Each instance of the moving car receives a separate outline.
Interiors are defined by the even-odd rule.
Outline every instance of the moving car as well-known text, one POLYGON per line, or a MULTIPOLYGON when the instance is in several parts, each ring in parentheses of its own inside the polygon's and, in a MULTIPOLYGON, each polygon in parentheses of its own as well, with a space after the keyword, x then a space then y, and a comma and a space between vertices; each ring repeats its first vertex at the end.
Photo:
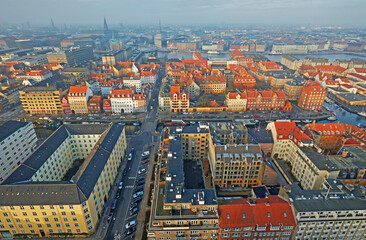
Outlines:
POLYGON ((119 185, 118 189, 120 189, 120 191, 123 187, 123 182, 120 182, 119 185))
POLYGON ((128 161, 131 161, 133 157, 134 153, 134 148, 132 148, 128 156, 128 161))

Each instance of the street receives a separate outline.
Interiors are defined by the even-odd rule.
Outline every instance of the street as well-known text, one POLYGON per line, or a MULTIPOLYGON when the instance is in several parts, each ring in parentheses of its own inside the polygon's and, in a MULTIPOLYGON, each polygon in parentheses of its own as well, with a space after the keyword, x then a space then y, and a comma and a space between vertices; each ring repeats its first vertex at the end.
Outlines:
MULTIPOLYGON (((120 172, 128 168, 128 172, 126 176, 122 176, 123 188, 115 210, 114 211, 105 239, 109 240, 114 239, 129 239, 133 238, 134 233, 128 237, 124 237, 125 228, 125 224, 133 220, 137 220, 137 215, 130 216, 129 211, 132 200, 132 196, 136 185, 136 178, 139 176, 144 176, 144 174, 138 175, 138 171, 141 167, 141 154, 150 147, 152 142, 156 139, 155 135, 155 131, 157 123, 158 96, 162 78, 159 77, 154 87, 150 100, 147 105, 147 113, 145 121, 141 124, 141 134, 132 137, 128 143, 129 148, 127 150, 128 154, 132 148, 136 149, 134 155, 131 161, 123 160, 120 172)), ((164 69, 162 69, 160 76, 163 76, 164 69)), ((141 226, 141 223, 137 223, 137 227, 141 226)), ((115 181, 118 183, 120 178, 115 181)), ((108 208, 111 206, 106 206, 106 210, 108 208)), ((108 202, 113 203, 113 200, 108 202)), ((147 168, 147 163, 145 167, 147 168)))

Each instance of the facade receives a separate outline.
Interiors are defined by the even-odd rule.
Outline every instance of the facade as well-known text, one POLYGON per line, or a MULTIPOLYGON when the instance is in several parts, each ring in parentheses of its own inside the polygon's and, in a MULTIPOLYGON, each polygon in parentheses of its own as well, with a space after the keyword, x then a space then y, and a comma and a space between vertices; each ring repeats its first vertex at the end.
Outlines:
POLYGON ((364 239, 366 226, 366 214, 365 210, 366 203, 365 196, 357 189, 353 190, 339 182, 334 180, 325 182, 325 188, 318 190, 302 190, 299 186, 295 185, 285 186, 280 194, 291 201, 293 205, 297 226, 292 239, 298 240, 313 239, 346 239, 359 240, 364 239))
POLYGON ((124 77, 123 80, 123 85, 133 89, 134 93, 141 93, 142 88, 141 87, 141 79, 138 77, 124 77))
POLYGON ((282 55, 280 63, 288 68, 292 70, 298 70, 298 68, 302 65, 302 61, 293 57, 286 55, 282 55))
POLYGON ((226 102, 228 109, 228 111, 246 111, 247 107, 246 108, 247 102, 247 97, 245 92, 240 93, 234 92, 230 93, 228 93, 227 97, 226 102))
POLYGON ((90 126, 69 124, 62 126, 55 132, 26 159, 0 186, 1 201, 0 205, 1 237, 8 238, 21 235, 27 237, 87 236, 94 232, 98 223, 110 189, 118 172, 118 168, 125 153, 126 143, 124 127, 118 124, 108 125, 102 124, 90 126), (71 167, 76 159, 85 159, 79 169, 73 177, 65 175, 71 167), (11 191, 18 194, 6 194, 11 191))
POLYGON ((8 121, 1 125, 0 126, 0 165, 1 169, 0 174, 0 183, 4 181, 19 165, 23 163, 34 150, 36 146, 37 138, 35 131, 31 122, 8 121), (13 147, 18 146, 20 147, 13 147))
POLYGON ((219 208, 220 224, 219 239, 226 240, 242 239, 246 240, 263 239, 267 240, 272 239, 291 240, 296 227, 296 222, 292 208, 289 201, 279 196, 269 196, 266 198, 251 199, 237 198, 227 198, 219 199, 219 208))
POLYGON ((110 99, 103 99, 103 109, 105 113, 109 114, 113 113, 112 112, 111 102, 110 99))
POLYGON ((197 43, 195 42, 168 42, 167 44, 167 48, 170 49, 187 50, 196 50, 197 48, 197 43))
POLYGON ((102 100, 101 96, 92 96, 88 101, 87 105, 88 107, 88 113, 101 113, 101 110, 102 100))
POLYGON ((286 96, 286 99, 290 101, 295 101, 299 100, 302 88, 303 88, 303 83, 304 82, 300 81, 295 80, 297 81, 292 81, 285 83, 284 88, 284 92, 286 96))
POLYGON ((265 110, 283 110, 284 107, 286 103, 286 98, 284 93, 282 90, 274 91, 268 90, 264 91, 260 91, 254 90, 256 91, 248 91, 246 92, 247 98, 247 111, 260 110, 260 111, 265 110))
POLYGON ((66 96, 64 96, 61 101, 61 105, 63 113, 67 114, 71 114, 72 113, 70 107, 70 105, 68 101, 68 97, 66 96))
POLYGON ((93 94, 90 88, 86 86, 71 86, 68 93, 67 97, 71 112, 74 113, 88 113, 88 106, 87 104, 89 99, 93 94))
POLYGON ((105 64, 112 65, 116 65, 117 62, 124 61, 128 60, 132 55, 132 51, 133 51, 131 47, 127 47, 116 51, 110 52, 112 53, 107 54, 102 57, 102 63, 105 64))
POLYGON ((28 87, 19 92, 21 101, 24 111, 30 114, 57 114, 62 113, 61 99, 59 90, 54 87, 28 87))
POLYGON ((301 92, 298 104, 299 107, 305 110, 321 110, 323 106, 326 95, 326 91, 320 84, 315 82, 310 81, 307 83, 305 83, 303 88, 301 92))
POLYGON ((105 97, 109 95, 112 89, 113 90, 115 87, 115 80, 109 80, 107 81, 99 81, 99 85, 100 91, 102 96, 105 97))
POLYGON ((314 67, 320 65, 331 65, 331 61, 328 59, 322 58, 318 58, 306 57, 305 56, 303 65, 310 65, 314 67))
POLYGON ((205 76, 201 79, 197 81, 199 81, 200 91, 206 94, 215 94, 224 93, 226 89, 226 79, 224 75, 219 76, 215 75, 207 75, 209 76, 205 76))
POLYGON ((87 47, 83 48, 72 48, 71 50, 61 51, 57 52, 47 53, 47 57, 48 61, 50 64, 55 63, 63 63, 67 64, 71 66, 76 66, 81 65, 86 63, 90 60, 94 59, 93 51, 91 47, 87 47))
POLYGON ((182 93, 179 86, 171 86, 171 96, 170 111, 173 112, 188 112, 189 106, 189 94, 184 91, 183 89, 182 93))
POLYGON ((112 111, 114 113, 123 113, 142 112, 146 111, 146 97, 142 94, 133 94, 133 93, 132 89, 113 89, 109 97, 111 105, 112 111))
POLYGON ((238 145, 218 145, 214 144, 209 150, 209 160, 212 168, 214 181, 215 185, 223 188, 232 187, 246 187, 246 188, 262 184, 265 166, 259 145, 254 144, 238 145))

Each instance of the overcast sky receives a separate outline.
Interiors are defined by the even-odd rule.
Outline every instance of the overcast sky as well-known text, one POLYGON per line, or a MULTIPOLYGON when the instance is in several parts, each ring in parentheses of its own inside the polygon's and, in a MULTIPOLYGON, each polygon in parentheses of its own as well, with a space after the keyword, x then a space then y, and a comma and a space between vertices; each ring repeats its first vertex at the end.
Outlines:
POLYGON ((280 25, 284 24, 305 25, 325 25, 358 26, 364 27, 366 22, 366 0, 0 0, 1 11, 0 16, 0 23, 20 23, 28 21, 33 25, 49 25, 51 16, 56 25, 67 24, 75 24, 102 25, 105 16, 109 25, 121 23, 128 24, 146 24, 157 23, 161 19, 162 24, 215 24, 223 22, 227 24, 271 24, 280 25))

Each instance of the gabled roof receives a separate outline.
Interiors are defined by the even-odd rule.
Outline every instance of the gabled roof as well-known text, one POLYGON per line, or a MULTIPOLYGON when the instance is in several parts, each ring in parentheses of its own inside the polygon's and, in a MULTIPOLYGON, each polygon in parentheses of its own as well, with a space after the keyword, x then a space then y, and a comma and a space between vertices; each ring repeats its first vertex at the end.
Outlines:
POLYGON ((86 86, 71 86, 69 90, 69 95, 70 97, 70 93, 81 93, 86 94, 88 89, 88 87, 86 86))
POLYGON ((311 141, 311 138, 307 135, 298 127, 297 127, 295 122, 274 122, 277 134, 277 139, 290 139, 294 141, 296 138, 296 140, 301 142, 304 141, 311 141))
POLYGON ((233 199, 227 204, 224 203, 219 205, 219 216, 220 228, 250 227, 277 226, 295 226, 296 224, 293 212, 291 207, 287 201, 278 196, 268 196, 267 198, 259 199, 255 199, 255 202, 250 203, 248 199, 233 199))

